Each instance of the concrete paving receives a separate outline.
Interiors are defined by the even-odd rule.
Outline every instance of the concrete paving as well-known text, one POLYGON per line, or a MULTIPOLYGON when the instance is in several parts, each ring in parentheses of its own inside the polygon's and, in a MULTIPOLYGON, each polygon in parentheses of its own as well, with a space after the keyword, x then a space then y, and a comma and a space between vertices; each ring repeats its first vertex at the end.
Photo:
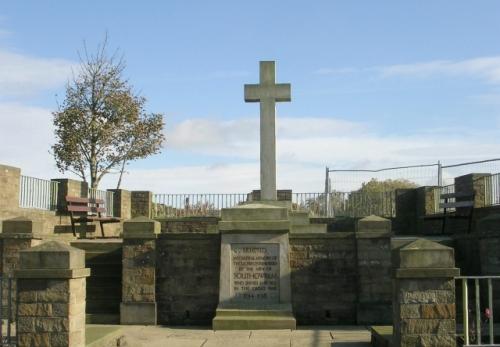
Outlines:
POLYGON ((216 331, 206 328, 188 328, 178 327, 174 328, 154 326, 120 326, 125 343, 121 343, 120 346, 135 347, 230 347, 234 346, 243 347, 370 347, 370 333, 366 327, 360 326, 308 327, 295 330, 249 330, 227 331, 216 331))

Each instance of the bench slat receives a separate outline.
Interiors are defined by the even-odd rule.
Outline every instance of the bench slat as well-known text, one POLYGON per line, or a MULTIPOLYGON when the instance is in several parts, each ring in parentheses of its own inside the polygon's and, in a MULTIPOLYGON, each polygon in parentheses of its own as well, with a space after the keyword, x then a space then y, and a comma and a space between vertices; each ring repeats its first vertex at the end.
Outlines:
POLYGON ((73 212, 84 212, 101 213, 105 213, 106 211, 106 209, 102 207, 83 206, 79 206, 69 205, 67 208, 68 211, 73 212))
POLYGON ((82 197, 66 196, 66 201, 69 203, 78 203, 82 204, 85 203, 100 204, 104 204, 105 202, 103 199, 87 198, 82 197))
POLYGON ((79 205, 68 205, 67 208, 68 211, 73 212, 90 212, 90 207, 87 205, 83 206, 79 205))
POLYGON ((468 207, 472 207, 474 206, 474 202, 472 201, 460 201, 458 202, 440 203, 440 208, 455 208, 468 207))
POLYGON ((441 194, 440 197, 441 199, 458 198, 468 198, 472 199, 474 198, 474 194, 466 193, 462 192, 459 192, 455 193, 451 193, 441 194))

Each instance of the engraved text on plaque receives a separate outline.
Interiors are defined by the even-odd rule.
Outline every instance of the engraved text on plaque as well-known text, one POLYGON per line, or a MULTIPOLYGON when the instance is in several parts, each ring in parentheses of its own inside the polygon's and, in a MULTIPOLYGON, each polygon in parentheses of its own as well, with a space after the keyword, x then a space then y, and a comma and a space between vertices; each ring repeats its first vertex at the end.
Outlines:
POLYGON ((253 244, 231 244, 231 251, 232 262, 231 287, 234 300, 241 302, 254 303, 275 303, 279 302, 279 286, 280 278, 279 255, 279 244, 265 243, 255 243, 253 244))

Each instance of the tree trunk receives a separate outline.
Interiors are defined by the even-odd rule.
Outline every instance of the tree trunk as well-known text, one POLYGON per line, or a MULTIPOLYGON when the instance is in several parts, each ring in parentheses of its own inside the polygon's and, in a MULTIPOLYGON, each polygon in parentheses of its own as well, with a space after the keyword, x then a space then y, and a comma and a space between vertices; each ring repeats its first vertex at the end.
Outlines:
POLYGON ((122 181, 122 177, 123 175, 126 162, 125 158, 122 162, 122 166, 121 168, 119 177, 116 189, 120 189, 121 181, 122 181))

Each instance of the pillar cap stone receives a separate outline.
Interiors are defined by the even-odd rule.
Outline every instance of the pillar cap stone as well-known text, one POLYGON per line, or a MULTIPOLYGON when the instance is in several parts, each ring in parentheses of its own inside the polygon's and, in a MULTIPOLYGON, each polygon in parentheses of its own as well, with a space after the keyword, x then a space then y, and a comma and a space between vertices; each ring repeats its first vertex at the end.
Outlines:
POLYGON ((49 241, 32 248, 20 251, 20 259, 19 270, 16 271, 16 277, 21 278, 78 278, 90 276, 90 269, 85 268, 85 252, 58 241, 49 241))
POLYGON ((408 269, 415 268, 455 268, 454 249, 432 241, 424 239, 418 239, 401 248, 399 252, 400 254, 399 268, 404 268, 408 269))
POLYGON ((161 233, 161 224, 157 221, 148 218, 144 216, 140 216, 126 221, 123 224, 123 238, 156 238, 157 234, 161 233))
POLYGON ((36 235, 40 234, 43 228, 41 221, 34 221, 25 217, 19 216, 21 217, 17 217, 5 220, 2 223, 2 238, 6 238, 15 237, 19 235, 23 235, 28 238, 33 238, 36 233, 36 235))
POLYGON ((495 213, 497 214, 492 214, 486 217, 479 220, 478 223, 478 229, 480 233, 496 233, 500 234, 500 213, 495 213))
POLYGON ((366 217, 359 220, 356 225, 356 232, 391 232, 392 228, 392 224, 391 220, 381 217, 375 215, 371 215, 366 217))

